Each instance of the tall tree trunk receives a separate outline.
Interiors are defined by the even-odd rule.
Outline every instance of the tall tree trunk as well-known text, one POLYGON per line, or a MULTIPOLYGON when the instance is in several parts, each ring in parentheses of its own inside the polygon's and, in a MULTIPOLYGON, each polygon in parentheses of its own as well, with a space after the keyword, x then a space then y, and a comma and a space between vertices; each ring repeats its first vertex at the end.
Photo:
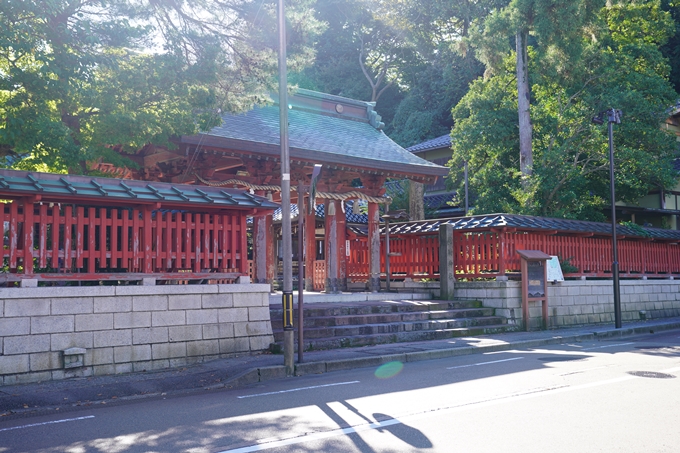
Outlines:
POLYGON ((527 48, 527 42, 528 32, 524 31, 519 31, 516 36, 516 54, 518 101, 519 133, 520 159, 520 170, 522 175, 524 187, 529 183, 527 177, 532 174, 533 161, 532 150, 532 128, 530 114, 530 95, 528 75, 527 48))

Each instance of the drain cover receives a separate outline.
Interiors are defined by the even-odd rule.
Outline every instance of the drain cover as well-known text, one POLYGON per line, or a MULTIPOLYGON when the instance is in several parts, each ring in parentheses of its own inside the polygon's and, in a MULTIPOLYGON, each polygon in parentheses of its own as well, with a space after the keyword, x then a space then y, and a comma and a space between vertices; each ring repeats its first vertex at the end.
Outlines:
POLYGON ((658 372, 648 371, 629 371, 628 374, 639 377, 662 379, 676 378, 676 376, 670 374, 658 372))
POLYGON ((575 361, 586 360, 586 357, 580 356, 556 356, 552 357, 545 357, 539 358, 539 360, 549 362, 554 362, 575 361))

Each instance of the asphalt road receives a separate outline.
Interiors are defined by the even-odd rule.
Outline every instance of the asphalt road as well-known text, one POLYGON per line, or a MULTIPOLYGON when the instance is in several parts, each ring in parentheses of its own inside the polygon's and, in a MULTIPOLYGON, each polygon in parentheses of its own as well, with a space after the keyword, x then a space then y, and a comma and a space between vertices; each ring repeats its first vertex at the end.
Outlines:
POLYGON ((425 451, 442 452, 680 452, 680 441, 680 371, 680 331, 669 331, 658 334, 595 342, 587 342, 408 363, 277 380, 242 388, 93 406, 69 412, 0 421, 0 453, 29 452, 112 452, 117 453, 150 452, 237 453, 260 451, 283 452, 395 452, 425 451))

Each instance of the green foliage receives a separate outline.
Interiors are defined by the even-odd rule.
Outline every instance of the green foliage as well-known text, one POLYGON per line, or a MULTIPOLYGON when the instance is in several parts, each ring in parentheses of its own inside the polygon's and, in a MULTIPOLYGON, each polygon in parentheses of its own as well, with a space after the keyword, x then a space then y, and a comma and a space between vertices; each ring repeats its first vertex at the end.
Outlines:
MULTIPOLYGON (((625 2, 600 10, 594 18, 580 20, 579 24, 591 24, 580 28, 580 51, 560 53, 569 59, 556 64, 548 49, 529 48, 534 161, 533 174, 526 185, 520 184, 519 165, 516 89, 514 83, 514 59, 510 53, 495 65, 495 76, 474 82, 467 94, 453 110, 455 125, 452 132, 453 156, 451 167, 455 169, 466 159, 470 164, 470 187, 476 198, 474 213, 507 212, 595 220, 602 219, 602 208, 609 203, 609 184, 607 127, 591 124, 590 119, 598 112, 614 107, 624 111, 623 123, 614 126, 617 201, 635 201, 652 189, 672 187, 675 178, 670 163, 676 147, 674 138, 660 129, 667 107, 675 102, 677 96, 668 83, 668 66, 658 48, 673 31, 670 16, 661 10, 657 1, 625 2)), ((461 176, 456 173, 451 178, 460 185, 461 176)))
POLYGON ((680 3, 676 0, 662 0, 662 6, 663 10, 669 12, 675 24, 674 27, 674 32, 666 44, 661 47, 661 50, 665 58, 667 58, 669 62, 671 70, 669 78, 671 83, 676 91, 680 93, 680 3))
POLYGON ((651 237, 651 234, 647 231, 641 226, 631 221, 622 221, 618 223, 635 232, 636 235, 640 237, 651 237))
POLYGON ((558 260, 563 274, 576 273, 580 270, 575 266, 570 263, 573 257, 565 258, 561 257, 563 256, 558 255, 558 260))
MULTIPOLYGON (((252 0, 176 2, 154 2, 146 0, 80 0, 60 1, 15 0, 0 3, 0 154, 5 166, 79 172, 86 171, 85 161, 102 157, 111 162, 117 155, 135 152, 147 144, 173 147, 172 138, 214 126, 220 110, 241 111, 267 100, 269 91, 276 87, 277 62, 276 51, 277 45, 275 7, 252 0)), ((309 38, 321 30, 306 0, 298 0, 288 6, 289 66, 298 70, 314 56, 309 38)))

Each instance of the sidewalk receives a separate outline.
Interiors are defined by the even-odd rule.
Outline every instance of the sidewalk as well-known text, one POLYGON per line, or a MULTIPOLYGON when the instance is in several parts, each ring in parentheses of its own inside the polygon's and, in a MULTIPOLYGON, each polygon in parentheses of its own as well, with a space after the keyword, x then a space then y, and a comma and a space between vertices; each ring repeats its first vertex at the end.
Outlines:
MULTIPOLYGON (((153 396, 178 394, 224 388, 232 388, 273 379, 286 378, 282 355, 260 354, 210 361, 182 368, 159 371, 84 378, 0 387, 0 422, 18 416, 39 413, 51 413, 56 410, 65 411, 81 406, 108 404, 153 396)), ((295 356, 297 375, 315 374, 364 367, 376 366, 391 361, 413 362, 454 356, 583 341, 602 340, 632 335, 653 333, 665 330, 680 329, 680 318, 667 318, 624 324, 620 330, 610 326, 592 326, 533 332, 519 332, 411 343, 400 343, 334 350, 304 352, 304 363, 297 364, 297 352, 295 356)))

